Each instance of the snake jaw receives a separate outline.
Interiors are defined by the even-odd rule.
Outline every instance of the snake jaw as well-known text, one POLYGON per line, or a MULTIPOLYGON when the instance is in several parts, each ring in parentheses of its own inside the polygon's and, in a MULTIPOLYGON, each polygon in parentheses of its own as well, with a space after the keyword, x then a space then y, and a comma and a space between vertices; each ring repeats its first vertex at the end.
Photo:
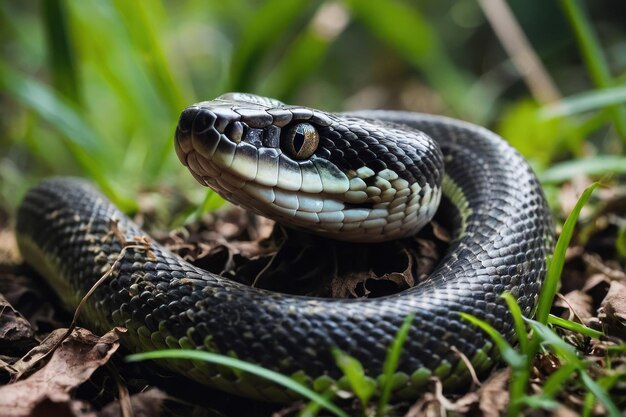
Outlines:
POLYGON ((429 137, 418 131, 362 118, 337 116, 305 107, 288 106, 278 101, 248 94, 230 93, 213 100, 192 105, 181 114, 175 137, 175 147, 180 160, 200 183, 213 189, 224 198, 286 225, 343 240, 360 241, 382 241, 413 235, 433 217, 441 197, 442 163, 441 151, 429 137), (285 139, 294 133, 294 126, 313 129, 314 146, 303 159, 292 159, 293 149, 285 149, 285 139))

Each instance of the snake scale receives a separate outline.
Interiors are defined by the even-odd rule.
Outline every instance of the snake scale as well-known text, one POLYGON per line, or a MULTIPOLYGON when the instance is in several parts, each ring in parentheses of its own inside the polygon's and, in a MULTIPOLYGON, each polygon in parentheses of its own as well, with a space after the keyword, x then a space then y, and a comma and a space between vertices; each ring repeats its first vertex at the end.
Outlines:
MULTIPOLYGON (((85 181, 63 178, 45 180, 28 192, 18 211, 16 231, 23 257, 48 280, 69 308, 73 308, 90 288, 113 265, 112 275, 90 296, 82 321, 103 332, 117 325, 128 329, 122 341, 131 352, 168 348, 192 348, 227 354, 291 376, 321 392, 342 375, 333 359, 332 350, 337 347, 360 361, 369 377, 380 377, 387 351, 407 315, 415 314, 394 378, 394 398, 415 397, 435 375, 448 387, 453 388, 468 382, 470 373, 457 352, 462 352, 479 374, 493 366, 495 349, 485 334, 458 316, 462 311, 487 321, 509 340, 514 341, 513 322, 500 295, 504 290, 514 295, 526 317, 533 314, 553 242, 553 224, 539 184, 527 162, 499 136, 481 127, 449 118, 408 112, 376 110, 334 114, 244 93, 232 93, 188 107, 180 116, 175 143, 177 155, 201 184, 210 186, 226 199, 292 227, 336 239, 371 242, 412 236, 431 219, 442 199, 455 230, 449 250, 426 280, 397 294, 370 299, 332 299, 287 295, 249 287, 195 267, 148 238, 146 234, 85 181), (124 244, 137 243, 120 254, 124 244)), ((288 401, 296 395, 267 381, 214 365, 185 360, 164 360, 159 363, 204 384, 239 395, 273 401, 288 401)))

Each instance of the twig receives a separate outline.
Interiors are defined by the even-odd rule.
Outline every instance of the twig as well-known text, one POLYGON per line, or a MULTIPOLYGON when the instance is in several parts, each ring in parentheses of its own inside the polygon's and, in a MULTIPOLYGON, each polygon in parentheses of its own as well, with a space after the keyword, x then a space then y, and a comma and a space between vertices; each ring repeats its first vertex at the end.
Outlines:
POLYGON ((475 385, 479 387, 483 385, 482 384, 479 379, 478 380, 477 374, 471 362, 467 357, 466 355, 456 348, 456 346, 451 346, 451 350, 463 361, 471 376, 472 380, 475 385))
POLYGON ((479 0, 480 5, 486 17, 513 63, 524 80, 535 99, 543 104, 559 101, 562 97, 557 88, 533 49, 506 2, 502 0, 479 0))

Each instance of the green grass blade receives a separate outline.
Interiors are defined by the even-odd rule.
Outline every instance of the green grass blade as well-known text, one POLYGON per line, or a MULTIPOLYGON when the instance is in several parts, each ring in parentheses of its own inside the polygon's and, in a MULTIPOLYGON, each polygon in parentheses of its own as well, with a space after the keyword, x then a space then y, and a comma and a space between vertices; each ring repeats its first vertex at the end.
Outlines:
POLYGON ((106 153, 103 149, 103 141, 98 134, 65 99, 43 84, 34 79, 25 76, 14 71, 0 61, 0 88, 51 125, 60 133, 65 145, 84 172, 89 175, 120 209, 127 212, 135 210, 137 206, 136 201, 125 197, 117 192, 106 175, 110 172, 106 169, 106 163, 110 161, 105 157, 106 153))
POLYGON ((409 314, 405 319, 395 336, 392 345, 389 347, 385 361, 383 365, 383 380, 381 386, 381 394, 376 412, 376 417, 381 417, 385 415, 386 409, 390 396, 392 387, 393 379, 392 377, 398 365, 402 349, 406 340, 415 316, 414 314, 409 314))
POLYGON ((622 258, 626 258, 626 224, 623 224, 619 226, 619 227, 616 239, 615 246, 616 250, 618 253, 622 258))
POLYGON ((553 256, 550 261, 543 286, 539 296, 537 312, 536 317, 537 321, 543 324, 547 323, 548 318, 555 294, 556 294, 565 260, 565 254, 571 240, 578 217, 583 207, 587 202, 591 194, 599 185, 599 183, 594 183, 585 189, 574 208, 566 220, 556 244, 553 256))
MULTIPOLYGON (((561 405, 558 401, 554 400, 542 395, 532 395, 530 396, 525 396, 522 400, 523 404, 524 404, 531 408, 535 409, 554 410, 558 409, 561 405)), ((516 414, 509 416, 511 417, 519 417, 520 413, 516 414)))
POLYGON ((548 324, 554 325, 568 330, 582 334, 588 336, 592 338, 599 339, 605 335, 602 332, 592 329, 582 324, 578 323, 555 316, 550 314, 548 318, 548 324))
POLYGON ((518 340, 521 352, 526 355, 532 355, 529 351, 528 333, 526 327, 521 309, 512 294, 506 292, 501 295, 505 300, 509 309, 509 311, 512 316, 514 321, 514 325, 518 340))
POLYGON ((234 91, 253 91, 255 72, 260 66, 257 61, 262 60, 283 36, 284 37, 290 27, 299 21, 299 17, 308 13, 311 7, 315 2, 308 3, 295 1, 273 0, 268 0, 259 7, 243 24, 244 31, 236 47, 231 63, 231 76, 229 90, 234 91))
POLYGON ((171 349, 128 355, 125 360, 131 362, 154 359, 176 359, 199 360, 228 367, 253 374, 282 386, 306 398, 319 404, 337 416, 342 417, 348 417, 347 414, 327 399, 298 382, 286 376, 279 373, 245 361, 227 356, 203 351, 180 349, 171 349))
POLYGON ((0 62, 0 86, 2 90, 10 95, 54 127, 75 145, 91 153, 101 153, 101 138, 82 118, 80 114, 64 99, 47 86, 32 78, 22 75, 0 62))
POLYGON ((573 363, 564 363, 561 367, 552 373, 544 383, 543 388, 543 395, 552 398, 560 391, 567 381, 571 379, 571 375, 578 369, 577 365, 573 363))
POLYGON ((52 72, 53 83, 57 91, 61 92, 65 97, 75 103, 80 103, 80 98, 79 85, 73 48, 68 35, 66 12, 64 3, 57 0, 44 0, 42 3, 42 15, 45 26, 47 42, 49 48, 48 52, 49 66, 52 72))
POLYGON ((342 9, 338 9, 339 3, 329 3, 321 6, 313 16, 307 27, 298 34, 288 47, 282 58, 268 76, 263 85, 262 92, 273 97, 279 97, 287 102, 291 102, 299 87, 307 82, 310 77, 319 67, 336 37, 343 31, 348 22, 348 14, 342 9), (340 22, 334 26, 323 23, 329 19, 333 19, 340 22), (345 17, 345 21, 340 20, 345 17), (326 16, 330 14, 330 18, 326 16))
POLYGON ((540 181, 545 184, 557 184, 572 179, 574 176, 582 174, 598 177, 611 174, 621 174, 626 173, 626 157, 610 155, 601 155, 582 159, 576 159, 555 164, 548 169, 539 174, 540 181))
POLYGON ((581 370, 580 373, 581 380, 585 386, 604 406, 607 410, 609 415, 612 417, 618 417, 622 416, 622 415, 617 407, 605 390, 590 377, 585 371, 581 370))
MULTIPOLYGON (((609 88, 614 85, 609 68, 608 64, 596 35, 593 30, 583 10, 582 3, 578 0, 561 0, 560 4, 575 34, 582 56, 591 78, 596 86, 603 89, 609 88)), ((612 114, 616 129, 622 139, 626 140, 626 117, 622 109, 617 105, 613 105, 609 107, 612 114)))
MULTIPOLYGON (((530 364, 530 357, 519 353, 507 342, 501 334, 488 323, 476 317, 466 313, 460 313, 461 317, 484 331, 494 342, 504 360, 508 363, 512 370, 509 388, 510 395, 507 413, 507 417, 515 417, 519 415, 524 399, 526 398, 525 393, 528 383, 530 364)), ((517 309, 519 313, 513 312, 515 322, 516 332, 519 332, 516 317, 522 317, 519 307, 517 309)), ((525 330, 520 330, 525 339, 526 335, 525 330)), ((517 303, 512 303, 517 307, 517 303)))
POLYGON ((539 111, 539 116, 547 119, 572 115, 593 110, 601 109, 608 106, 626 103, 626 86, 621 86, 599 90, 589 91, 565 98, 556 103, 543 108, 539 111))
POLYGON ((396 51, 410 64, 422 72, 428 81, 448 105, 465 118, 480 122, 489 111, 488 106, 483 104, 488 102, 467 94, 472 91, 471 86, 473 82, 465 73, 458 71, 446 52, 446 48, 439 41, 440 37, 429 22, 415 5, 408 2, 394 1, 386 1, 383 8, 379 0, 351 0, 346 2, 356 19, 364 23, 372 33, 396 51))
POLYGON ((482 330, 493 340, 501 354, 503 359, 513 368, 519 368, 524 366, 525 362, 523 355, 520 355, 504 338, 501 334, 488 323, 472 315, 465 313, 459 313, 462 318, 468 321, 482 330))
POLYGON ((578 356, 575 348, 565 341, 546 325, 535 320, 525 319, 530 325, 544 345, 549 345, 556 354, 561 356, 566 362, 576 365, 579 369, 584 369, 585 366, 583 362, 578 356))
POLYGON ((364 370, 360 362, 354 358, 338 349, 333 349, 333 355, 338 366, 346 377, 353 391, 360 401, 365 411, 368 402, 375 390, 376 386, 375 381, 365 376, 364 370))

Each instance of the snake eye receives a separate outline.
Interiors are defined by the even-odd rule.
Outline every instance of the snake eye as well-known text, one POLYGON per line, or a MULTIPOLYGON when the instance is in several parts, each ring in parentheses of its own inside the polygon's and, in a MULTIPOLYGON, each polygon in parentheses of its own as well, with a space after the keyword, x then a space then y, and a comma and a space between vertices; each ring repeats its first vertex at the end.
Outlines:
POLYGON ((319 135, 316 129, 311 124, 305 123, 301 123, 292 127, 284 137, 283 136, 282 147, 283 151, 289 156, 294 159, 301 160, 310 157, 316 150, 319 144, 319 135))

